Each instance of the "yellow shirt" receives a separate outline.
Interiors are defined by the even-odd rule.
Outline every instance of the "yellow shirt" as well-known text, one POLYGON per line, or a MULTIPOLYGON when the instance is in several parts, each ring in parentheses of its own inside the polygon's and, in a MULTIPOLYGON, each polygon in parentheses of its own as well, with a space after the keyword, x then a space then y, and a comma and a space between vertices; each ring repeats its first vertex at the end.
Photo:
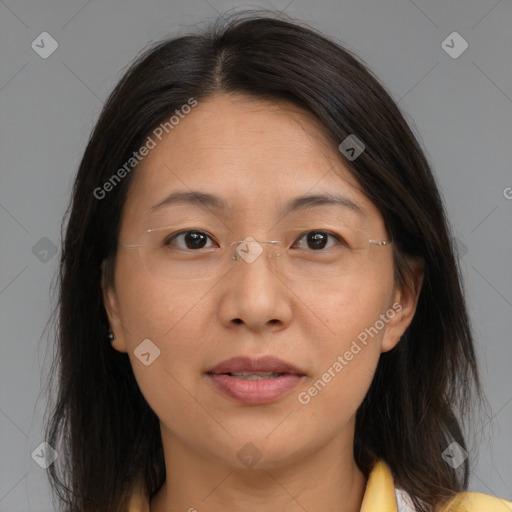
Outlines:
MULTIPOLYGON (((360 512, 398 512, 394 482, 390 469, 385 462, 377 460, 369 476, 360 512)), ((442 512, 512 512, 512 503, 492 496, 470 492, 465 492, 459 494, 444 507, 442 512)), ((127 512, 149 512, 150 508, 148 496, 141 491, 134 490, 127 512)))

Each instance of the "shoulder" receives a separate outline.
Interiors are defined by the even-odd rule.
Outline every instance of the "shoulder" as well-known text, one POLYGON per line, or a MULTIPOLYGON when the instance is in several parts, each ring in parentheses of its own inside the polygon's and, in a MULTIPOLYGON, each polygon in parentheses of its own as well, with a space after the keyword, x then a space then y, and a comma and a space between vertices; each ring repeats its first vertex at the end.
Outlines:
MULTIPOLYGON (((474 492, 464 492, 458 494, 443 506, 438 511, 440 512, 512 512, 512 502, 508 501, 488 495, 474 492)), ((398 512, 416 512, 408 494, 404 491, 400 489, 395 489, 398 512)))
POLYGON ((441 510, 441 512, 478 512, 482 511, 489 512, 508 512, 512 511, 512 502, 488 495, 474 492, 464 492, 457 495, 446 504, 441 510))

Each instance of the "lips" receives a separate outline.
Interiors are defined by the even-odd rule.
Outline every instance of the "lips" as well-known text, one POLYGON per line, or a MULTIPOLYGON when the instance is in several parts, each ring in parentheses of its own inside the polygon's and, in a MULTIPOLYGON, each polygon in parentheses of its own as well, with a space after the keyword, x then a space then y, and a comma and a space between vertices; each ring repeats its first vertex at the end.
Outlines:
POLYGON ((255 359, 248 357, 235 357, 220 363, 207 372, 209 380, 222 395, 243 404, 252 405, 262 405, 277 401, 299 385, 307 375, 302 370, 295 366, 280 359, 270 356, 266 356, 261 358, 255 359))
POLYGON ((276 357, 270 356, 265 356, 257 359, 245 356, 238 356, 224 361, 207 371, 208 374, 253 374, 261 373, 274 374, 290 374, 302 376, 307 375, 301 369, 276 357))

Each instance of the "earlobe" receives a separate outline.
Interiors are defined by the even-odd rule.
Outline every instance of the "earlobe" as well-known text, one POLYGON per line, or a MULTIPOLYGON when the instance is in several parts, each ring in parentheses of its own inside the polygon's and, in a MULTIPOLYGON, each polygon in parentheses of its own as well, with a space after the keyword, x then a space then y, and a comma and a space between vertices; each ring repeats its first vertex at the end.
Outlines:
POLYGON ((410 271, 405 283, 396 286, 393 296, 392 308, 396 313, 390 318, 383 338, 381 351, 386 352, 394 348, 398 343, 401 337, 414 318, 423 282, 424 270, 424 265, 422 260, 408 260, 410 271))
POLYGON ((113 284, 113 279, 109 273, 108 263, 104 261, 101 266, 102 272, 101 286, 104 306, 110 326, 110 330, 108 340, 114 349, 120 352, 126 352, 126 346, 118 309, 118 305, 116 293, 113 284))

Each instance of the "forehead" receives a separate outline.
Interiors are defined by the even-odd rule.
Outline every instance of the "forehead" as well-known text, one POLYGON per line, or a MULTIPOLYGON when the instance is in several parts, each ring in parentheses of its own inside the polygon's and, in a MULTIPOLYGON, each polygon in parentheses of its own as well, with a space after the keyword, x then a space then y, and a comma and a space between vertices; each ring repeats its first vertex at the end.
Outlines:
POLYGON ((327 138, 320 124, 313 115, 289 103, 257 99, 239 95, 218 95, 202 101, 162 138, 143 160, 135 172, 125 207, 126 222, 136 223, 153 213, 155 205, 161 204, 170 194, 199 191, 217 196, 224 200, 226 215, 256 214, 259 219, 276 216, 291 199, 306 195, 317 195, 326 192, 342 196, 361 207, 362 212, 369 217, 379 214, 376 208, 360 190, 357 181, 344 165, 335 144, 327 138))

